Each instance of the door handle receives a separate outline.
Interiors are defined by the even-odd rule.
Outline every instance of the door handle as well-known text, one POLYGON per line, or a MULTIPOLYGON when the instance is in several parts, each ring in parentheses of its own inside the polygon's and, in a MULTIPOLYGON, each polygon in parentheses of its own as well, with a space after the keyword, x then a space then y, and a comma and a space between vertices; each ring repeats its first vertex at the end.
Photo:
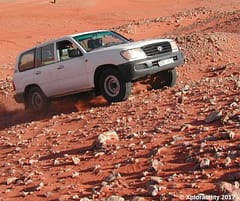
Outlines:
POLYGON ((41 71, 36 71, 35 74, 37 75, 41 74, 41 71))
POLYGON ((64 65, 60 65, 56 68, 59 70, 64 68, 64 65))

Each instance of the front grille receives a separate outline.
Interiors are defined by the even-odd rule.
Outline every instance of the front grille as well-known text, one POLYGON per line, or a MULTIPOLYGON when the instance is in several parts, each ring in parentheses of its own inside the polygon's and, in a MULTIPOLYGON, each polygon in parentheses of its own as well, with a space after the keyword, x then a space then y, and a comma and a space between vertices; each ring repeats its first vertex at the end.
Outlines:
POLYGON ((146 55, 148 56, 152 56, 165 53, 168 52, 172 51, 171 46, 169 42, 160 42, 162 43, 157 43, 149 45, 143 46, 142 48, 146 55))

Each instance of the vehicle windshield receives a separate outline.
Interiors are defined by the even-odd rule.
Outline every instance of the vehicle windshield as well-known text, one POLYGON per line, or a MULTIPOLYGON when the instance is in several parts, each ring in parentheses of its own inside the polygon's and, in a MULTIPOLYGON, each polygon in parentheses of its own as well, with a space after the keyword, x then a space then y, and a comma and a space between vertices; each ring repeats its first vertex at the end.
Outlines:
POLYGON ((101 32, 96 32, 78 35, 74 37, 73 38, 88 52, 89 52, 95 49, 113 46, 113 45, 117 45, 129 42, 128 40, 119 34, 116 33, 111 31, 99 31, 101 32))

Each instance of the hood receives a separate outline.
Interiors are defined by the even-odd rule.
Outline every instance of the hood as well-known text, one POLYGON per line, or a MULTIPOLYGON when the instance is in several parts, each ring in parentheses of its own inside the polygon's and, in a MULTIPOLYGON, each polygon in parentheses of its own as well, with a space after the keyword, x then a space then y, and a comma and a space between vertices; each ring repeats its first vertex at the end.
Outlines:
POLYGON ((122 44, 110 46, 111 47, 106 47, 93 50, 90 52, 88 53, 103 51, 107 51, 118 50, 120 51, 129 49, 138 48, 143 46, 152 44, 157 43, 164 42, 168 41, 167 42, 173 41, 170 39, 151 39, 149 40, 135 41, 122 44))

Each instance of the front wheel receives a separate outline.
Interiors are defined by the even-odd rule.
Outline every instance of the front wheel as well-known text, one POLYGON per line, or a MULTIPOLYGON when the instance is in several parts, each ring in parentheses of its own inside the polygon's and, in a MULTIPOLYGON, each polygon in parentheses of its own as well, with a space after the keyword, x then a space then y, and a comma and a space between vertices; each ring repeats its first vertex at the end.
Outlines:
POLYGON ((153 89, 159 89, 164 87, 165 86, 171 87, 175 85, 177 76, 177 73, 175 67, 174 69, 162 71, 152 76, 152 78, 151 85, 153 89))
POLYGON ((28 104, 28 105, 32 111, 37 112, 41 112, 46 111, 49 105, 49 102, 47 98, 39 87, 32 87, 29 91, 28 96, 28 100, 27 98, 28 104))
POLYGON ((99 86, 101 94, 102 94, 107 101, 112 102, 117 102, 125 100, 130 96, 131 90, 131 82, 125 82, 120 73, 120 72, 115 69, 111 68, 104 70, 100 76, 99 82, 99 86))

